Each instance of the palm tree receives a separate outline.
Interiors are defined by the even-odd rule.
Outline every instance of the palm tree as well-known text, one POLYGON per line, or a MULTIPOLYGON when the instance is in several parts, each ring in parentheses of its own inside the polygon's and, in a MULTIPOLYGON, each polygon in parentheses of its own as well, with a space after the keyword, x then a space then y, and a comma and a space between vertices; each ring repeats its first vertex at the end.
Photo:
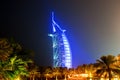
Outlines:
POLYGON ((11 73, 10 72, 10 66, 8 61, 3 61, 5 62, 1 61, 0 62, 0 79, 6 79, 4 80, 11 79, 13 78, 10 76, 15 76, 11 73))
POLYGON ((34 65, 33 67, 32 65, 30 70, 29 68, 29 72, 30 80, 35 80, 36 76, 37 78, 40 77, 40 74, 38 66, 34 65))
MULTIPOLYGON (((29 59, 31 58, 25 58, 23 61, 23 57, 21 53, 23 53, 24 55, 22 48, 19 44, 12 40, 9 40, 5 38, 0 38, 0 78, 4 78, 5 80, 10 79, 8 80, 12 80, 16 77, 21 76, 25 76, 23 75, 27 76, 28 75, 28 71, 27 69, 28 63, 29 63, 33 62, 29 59)), ((26 55, 28 55, 27 53, 26 55)))
POLYGON ((10 57, 12 58, 8 59, 9 63, 8 62, 9 68, 8 69, 10 72, 11 73, 15 75, 10 77, 15 78, 19 76, 19 77, 22 76, 28 76, 29 74, 28 70, 27 69, 28 63, 29 63, 33 62, 29 60, 30 61, 24 61, 20 58, 17 57, 17 56, 13 56, 15 57, 10 57))
POLYGON ((89 65, 87 64, 82 64, 84 65, 79 65, 76 69, 78 74, 79 73, 87 73, 88 71, 89 65))
POLYGON ((77 66, 76 70, 77 74, 85 73, 85 67, 82 65, 78 65, 80 66, 77 66))
POLYGON ((58 80, 58 76, 60 76, 61 75, 60 70, 60 68, 58 67, 54 68, 53 69, 53 75, 54 75, 56 80, 58 80))
POLYGON ((117 68, 116 67, 114 63, 116 62, 115 56, 111 55, 107 55, 109 56, 102 56, 98 61, 97 59, 97 64, 96 62, 95 67, 97 67, 96 74, 98 74, 99 77, 103 76, 107 77, 108 75, 109 80, 111 80, 113 73, 117 74, 120 73, 120 70, 117 68))
POLYGON ((87 64, 85 68, 85 73, 88 74, 88 78, 91 78, 89 79, 93 78, 94 73, 93 75, 94 72, 95 74, 95 69, 94 64, 87 64))
POLYGON ((66 67, 61 69, 63 69, 63 71, 62 72, 64 76, 64 80, 67 80, 68 73, 68 69, 66 67))
POLYGON ((9 42, 6 38, 0 38, 0 60, 4 61, 8 59, 8 58, 13 52, 13 48, 12 48, 10 43, 9 42))
POLYGON ((52 77, 52 69, 50 68, 46 68, 44 74, 44 75, 46 78, 46 80, 49 80, 47 79, 52 77))

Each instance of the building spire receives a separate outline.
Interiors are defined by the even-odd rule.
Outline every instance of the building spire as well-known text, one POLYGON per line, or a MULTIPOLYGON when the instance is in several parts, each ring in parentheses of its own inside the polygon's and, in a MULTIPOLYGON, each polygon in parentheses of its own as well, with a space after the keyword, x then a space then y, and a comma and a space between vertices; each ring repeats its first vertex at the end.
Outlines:
POLYGON ((64 32, 67 31, 63 29, 55 22, 54 17, 54 12, 52 12, 52 20, 53 32, 56 32, 57 27, 60 31, 64 32))

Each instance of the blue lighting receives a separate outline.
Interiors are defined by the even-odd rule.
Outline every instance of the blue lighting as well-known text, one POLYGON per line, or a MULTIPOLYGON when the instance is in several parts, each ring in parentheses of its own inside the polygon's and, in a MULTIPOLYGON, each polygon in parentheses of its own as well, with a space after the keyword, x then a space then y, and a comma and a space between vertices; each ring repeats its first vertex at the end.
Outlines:
POLYGON ((53 67, 64 67, 71 68, 72 66, 72 57, 69 43, 67 38, 65 34, 65 31, 67 31, 63 29, 55 22, 54 17, 54 12, 52 12, 52 21, 53 33, 48 36, 51 36, 52 37, 53 45, 53 67))

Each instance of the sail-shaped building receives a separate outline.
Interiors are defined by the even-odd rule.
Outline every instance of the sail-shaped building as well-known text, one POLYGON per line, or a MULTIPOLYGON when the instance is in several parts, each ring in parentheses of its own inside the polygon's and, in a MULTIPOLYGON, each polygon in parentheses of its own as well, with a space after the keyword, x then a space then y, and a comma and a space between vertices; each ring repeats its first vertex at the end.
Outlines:
POLYGON ((54 14, 52 11, 52 27, 53 31, 51 35, 50 33, 49 36, 53 37, 52 38, 53 47, 52 45, 53 49, 53 67, 64 67, 71 68, 72 66, 72 56, 69 43, 67 38, 65 34, 65 31, 67 30, 62 29, 56 22, 54 18, 54 14))

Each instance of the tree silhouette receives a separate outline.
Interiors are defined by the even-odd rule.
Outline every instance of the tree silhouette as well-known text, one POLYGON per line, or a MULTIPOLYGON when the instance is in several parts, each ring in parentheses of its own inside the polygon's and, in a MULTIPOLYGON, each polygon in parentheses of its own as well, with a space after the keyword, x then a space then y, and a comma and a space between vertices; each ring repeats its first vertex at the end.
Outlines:
POLYGON ((97 67, 96 74, 98 74, 99 77, 103 76, 102 77, 104 76, 105 78, 108 77, 109 79, 110 80, 111 80, 113 74, 114 75, 120 73, 120 70, 116 67, 115 63, 116 61, 115 56, 111 55, 107 55, 109 56, 102 56, 98 61, 97 59, 97 64, 96 62, 95 67, 97 67))

